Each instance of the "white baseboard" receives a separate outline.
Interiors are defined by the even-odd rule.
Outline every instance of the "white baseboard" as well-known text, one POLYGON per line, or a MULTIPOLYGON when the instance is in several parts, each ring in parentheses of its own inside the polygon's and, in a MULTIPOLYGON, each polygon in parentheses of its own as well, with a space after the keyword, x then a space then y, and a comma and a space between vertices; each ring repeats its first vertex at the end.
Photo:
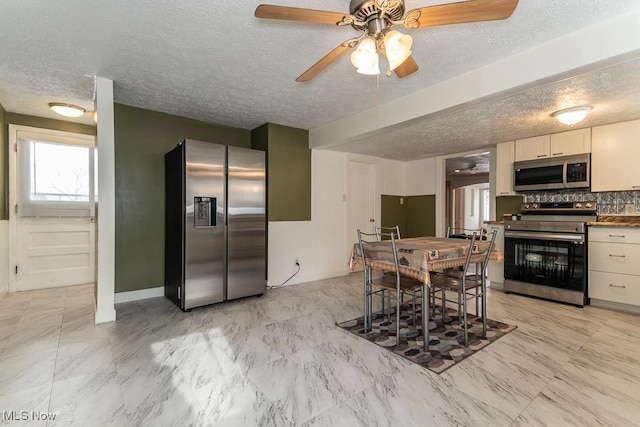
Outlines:
POLYGON ((100 310, 95 312, 95 316, 94 320, 96 325, 99 324, 113 322, 116 320, 116 313, 115 309, 106 309, 104 310, 100 310))
POLYGON ((165 294, 165 287, 157 287, 155 288, 151 288, 133 291, 115 293, 115 304, 135 301, 164 296, 165 294))
POLYGON ((603 308, 612 310, 625 312, 637 314, 640 314, 640 306, 632 305, 601 300, 590 298, 590 304, 595 307, 603 308))

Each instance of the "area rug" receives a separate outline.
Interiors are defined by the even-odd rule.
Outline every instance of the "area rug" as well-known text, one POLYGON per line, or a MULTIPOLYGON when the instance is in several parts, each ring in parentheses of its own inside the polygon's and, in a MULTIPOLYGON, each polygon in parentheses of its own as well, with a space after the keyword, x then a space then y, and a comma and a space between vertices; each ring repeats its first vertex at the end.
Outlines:
POLYGON ((429 353, 423 351, 424 339, 422 332, 421 309, 419 304, 416 308, 416 321, 414 325, 411 306, 407 304, 401 308, 400 341, 396 346, 395 309, 389 321, 386 315, 379 313, 373 314, 372 330, 364 333, 364 317, 338 323, 338 326, 436 373, 441 373, 502 337, 517 327, 493 320, 487 319, 487 330, 486 337, 482 337, 482 318, 468 314, 469 337, 468 346, 464 346, 464 332, 457 316, 457 310, 447 307, 447 312, 443 319, 440 308, 435 307, 435 316, 429 321, 429 353))

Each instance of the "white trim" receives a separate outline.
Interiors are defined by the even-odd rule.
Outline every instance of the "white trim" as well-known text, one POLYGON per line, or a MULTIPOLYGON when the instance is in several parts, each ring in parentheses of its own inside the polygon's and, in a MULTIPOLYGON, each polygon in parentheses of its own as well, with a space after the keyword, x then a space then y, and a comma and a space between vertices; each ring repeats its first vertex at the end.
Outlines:
POLYGON ((164 287, 154 287, 156 288, 151 288, 133 291, 124 292, 120 292, 115 294, 115 304, 143 300, 153 298, 165 296, 164 287))
POLYGON ((9 292, 9 279, 8 248, 9 242, 8 238, 9 222, 3 219, 0 223, 0 291, 0 300, 6 296, 9 292))
POLYGON ((96 284, 97 282, 95 324, 115 321, 116 317, 114 306, 115 282, 115 141, 114 118, 113 81, 100 77, 95 77, 95 110, 98 114, 97 127, 98 175, 98 214, 97 231, 98 243, 96 284))
POLYGON ((640 314, 640 306, 602 300, 591 298, 590 300, 591 306, 613 310, 618 311, 640 314))

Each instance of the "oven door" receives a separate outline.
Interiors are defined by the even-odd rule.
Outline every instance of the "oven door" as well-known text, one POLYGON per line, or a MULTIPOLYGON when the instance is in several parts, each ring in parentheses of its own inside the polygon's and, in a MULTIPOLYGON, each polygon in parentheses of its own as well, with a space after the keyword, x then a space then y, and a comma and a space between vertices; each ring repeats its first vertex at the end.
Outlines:
POLYGON ((504 274, 505 279, 569 290, 584 292, 586 283, 586 253, 585 236, 581 234, 517 231, 505 231, 504 274))

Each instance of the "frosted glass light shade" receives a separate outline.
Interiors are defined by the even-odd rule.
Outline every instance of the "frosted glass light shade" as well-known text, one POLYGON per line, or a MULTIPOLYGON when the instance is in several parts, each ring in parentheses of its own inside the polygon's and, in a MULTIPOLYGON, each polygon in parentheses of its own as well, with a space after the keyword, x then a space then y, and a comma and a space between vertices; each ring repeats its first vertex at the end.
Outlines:
POLYGON ((592 109, 592 107, 586 106, 582 106, 580 107, 576 107, 560 110, 553 113, 552 112, 552 116, 562 123, 571 126, 585 119, 587 115, 592 109))
POLYGON ((392 30, 387 32, 384 38, 385 50, 386 56, 389 63, 390 70, 392 71, 406 61, 412 53, 411 49, 412 45, 412 40, 411 36, 399 32, 395 30, 392 30))
POLYGON ((66 117, 79 117, 85 114, 87 112, 84 108, 70 104, 62 103, 48 103, 49 107, 56 113, 66 117))
POLYGON ((380 74, 378 53, 377 53, 375 41, 371 38, 367 37, 359 43, 358 47, 352 53, 350 57, 351 62, 357 69, 358 73, 369 75, 375 75, 380 74))

